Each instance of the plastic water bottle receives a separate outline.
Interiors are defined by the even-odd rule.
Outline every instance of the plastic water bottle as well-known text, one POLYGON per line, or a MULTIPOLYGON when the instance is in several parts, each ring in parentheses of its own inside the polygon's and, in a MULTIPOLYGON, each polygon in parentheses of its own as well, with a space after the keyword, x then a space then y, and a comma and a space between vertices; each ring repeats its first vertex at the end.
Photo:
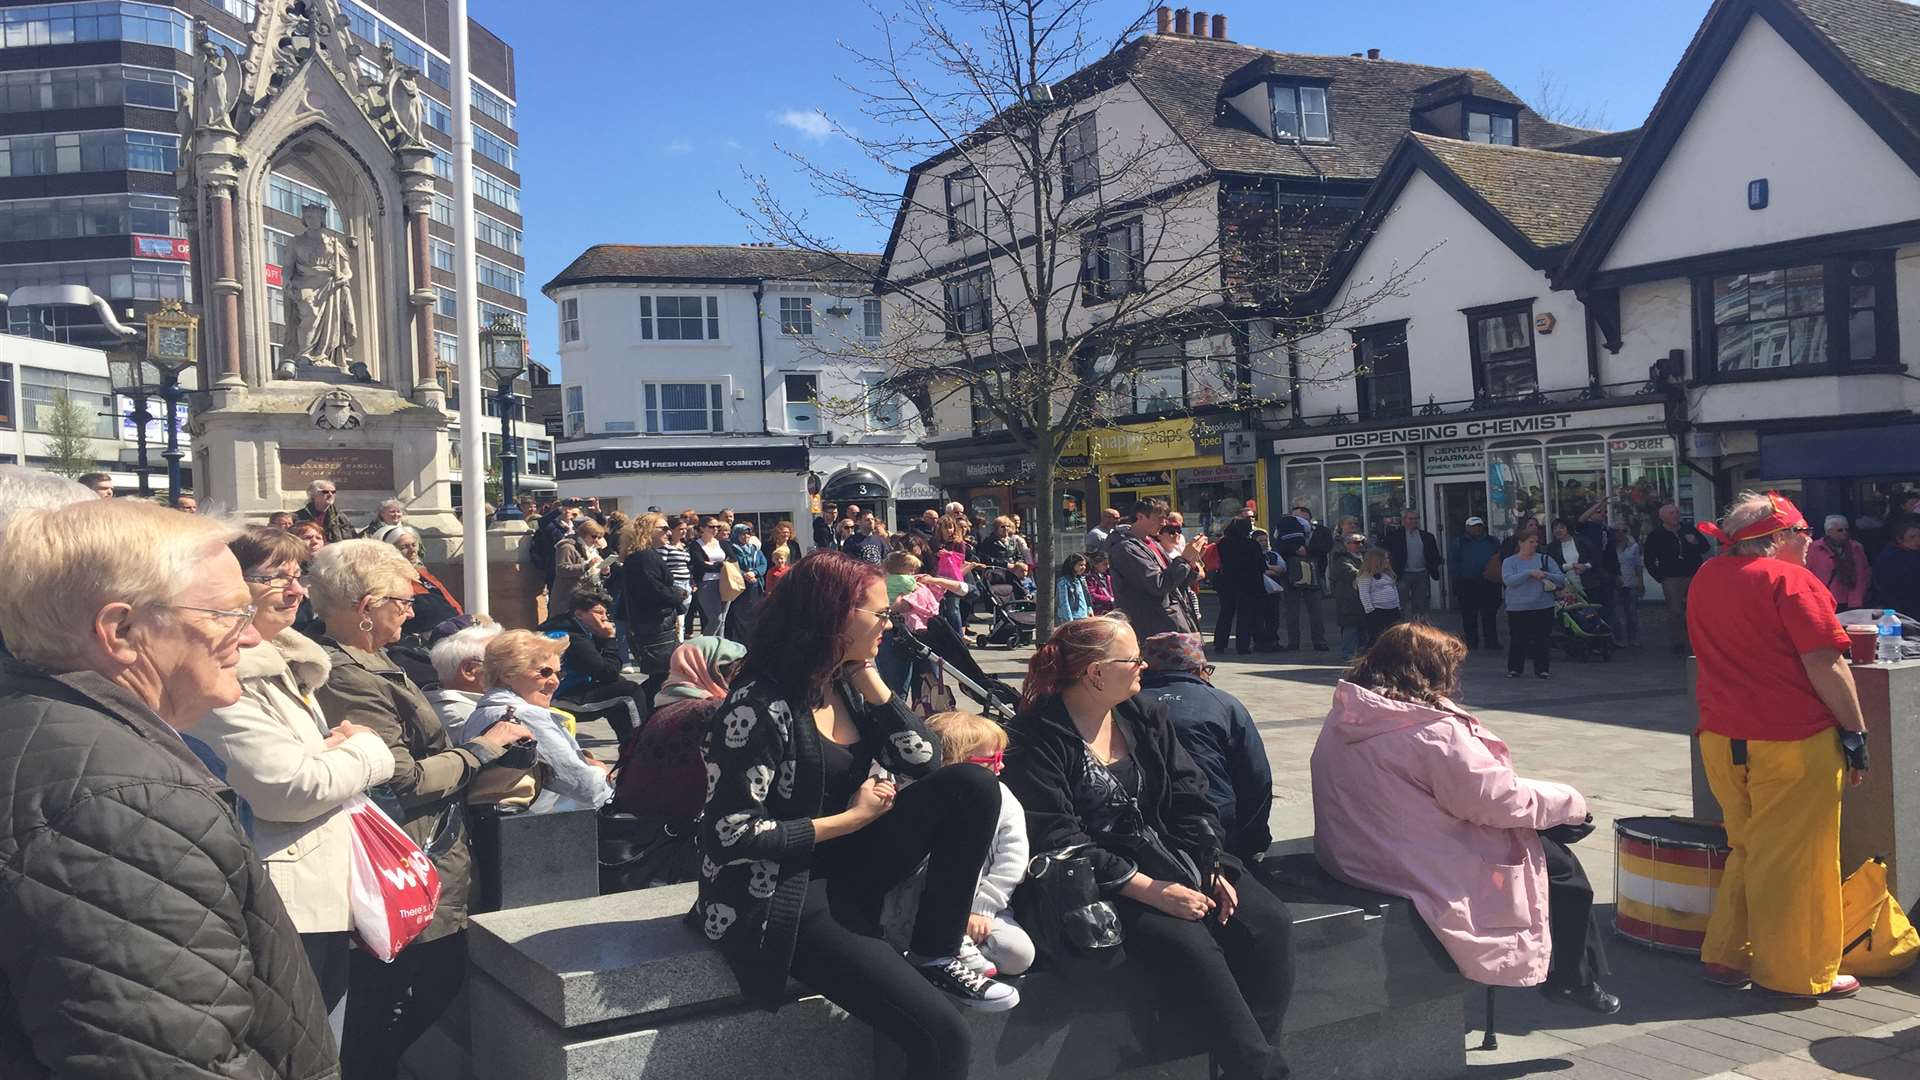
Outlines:
POLYGON ((1876 661, 1880 663, 1891 663, 1901 661, 1902 625, 1900 618, 1893 609, 1884 609, 1876 622, 1877 632, 1876 661))

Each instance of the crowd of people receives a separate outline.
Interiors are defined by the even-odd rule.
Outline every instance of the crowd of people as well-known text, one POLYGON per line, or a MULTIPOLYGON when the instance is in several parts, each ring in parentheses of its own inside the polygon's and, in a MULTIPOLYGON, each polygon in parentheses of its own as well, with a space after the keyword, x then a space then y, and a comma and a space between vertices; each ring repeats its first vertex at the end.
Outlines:
MULTIPOLYGON (((57 1075, 84 1059, 124 1074, 388 1078, 466 980, 466 932, 477 870, 468 825, 473 814, 616 809, 697 819, 698 897, 686 925, 723 954, 750 1002, 776 1009, 796 979, 898 1044, 911 1076, 964 1077, 972 1054, 963 1011, 1018 1008, 1020 974, 1036 963, 1081 973, 1061 934, 1022 915, 1031 858, 1072 852, 1086 860, 1130 965, 1099 977, 1143 980, 1231 1079, 1287 1076, 1280 1037, 1295 982, 1291 914, 1257 871, 1271 844, 1272 772, 1251 712, 1213 681, 1194 586, 1240 587, 1212 645, 1268 643, 1294 592, 1290 635, 1330 591, 1344 650, 1353 652, 1311 757, 1317 858, 1337 879, 1410 898, 1464 975, 1605 1014, 1617 1012, 1586 877, 1570 845, 1592 821, 1580 791, 1517 774, 1508 747, 1459 703, 1469 647, 1498 647, 1486 588, 1458 637, 1423 620, 1441 573, 1500 582, 1511 648, 1546 675, 1533 614, 1562 589, 1616 590, 1605 554, 1640 546, 1566 522, 1492 542, 1479 522, 1445 555, 1411 513, 1383 544, 1294 511, 1272 539, 1242 512, 1215 542, 1191 537, 1161 499, 1101 520, 1098 549, 1063 563, 1067 618, 1041 635, 1009 723, 913 700, 895 672, 901 628, 961 620, 979 569, 1022 577, 1036 554, 1011 518, 978 528, 957 504, 887 538, 868 512, 813 523, 817 549, 802 555, 786 521, 763 538, 730 514, 600 514, 598 506, 557 504, 540 517, 557 608, 540 628, 506 628, 459 606, 427 569, 398 503, 356 531, 321 482, 287 523, 244 527, 0 465, 0 537, 11 573, 0 579, 0 755, 21 764, 0 787, 0 917, 14 930, 0 949, 0 1074, 57 1075), (386 964, 353 943, 350 810, 365 798, 394 820, 436 870, 443 889, 430 926, 386 964), (619 731, 618 763, 588 753, 577 726, 599 714, 619 731), (914 902, 897 941, 882 926, 889 901, 910 883, 914 902)), ((1803 996, 1846 996, 1859 985, 1839 972, 1838 794, 1868 766, 1831 572, 1814 568, 1817 544, 1851 559, 1844 527, 1819 538, 1787 499, 1743 494, 1719 525, 1682 526, 1666 507, 1645 559, 1664 589, 1676 579, 1700 665, 1700 744, 1733 848, 1702 955, 1708 979, 1803 996)), ((1887 549, 1843 584, 1860 588, 1891 551, 1920 552, 1920 527, 1890 522, 1887 549)))

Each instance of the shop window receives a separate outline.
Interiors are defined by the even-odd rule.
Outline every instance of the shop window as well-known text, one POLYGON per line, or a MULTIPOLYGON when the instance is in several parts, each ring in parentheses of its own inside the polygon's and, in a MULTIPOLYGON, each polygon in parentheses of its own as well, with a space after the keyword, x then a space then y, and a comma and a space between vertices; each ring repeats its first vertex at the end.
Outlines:
POLYGON ((1369 454, 1365 461, 1366 530, 1376 536, 1382 535, 1389 524, 1396 521, 1409 506, 1408 495, 1409 488, 1406 456, 1399 452, 1369 454))
POLYGON ((1357 456, 1352 458, 1330 459, 1325 464, 1325 495, 1328 517, 1332 518, 1336 529, 1341 519, 1350 518, 1357 522, 1360 531, 1366 531, 1365 508, 1365 475, 1363 463, 1357 456))
POLYGON ((1524 397, 1539 390, 1533 333, 1532 300, 1466 311, 1469 328, 1475 399, 1503 400, 1524 397))
POLYGON ((1552 513, 1556 519, 1563 518, 1577 526, 1580 517, 1595 504, 1606 500, 1605 445, 1596 441, 1571 444, 1555 444, 1547 447, 1552 489, 1552 513))
POLYGON ((1406 331, 1406 322, 1402 320, 1353 330, 1358 415, 1362 419, 1410 416, 1412 401, 1406 331))
POLYGON ((1799 265, 1759 269, 1696 280, 1696 302, 1705 335, 1698 373, 1703 377, 1801 367, 1892 362, 1897 358, 1892 290, 1892 263, 1886 255, 1876 254, 1799 265))
POLYGON ((1489 531, 1503 538, 1513 532, 1521 520, 1529 516, 1544 518, 1546 483, 1543 449, 1535 444, 1489 449, 1489 531))
POLYGON ((1614 501, 1612 518, 1614 527, 1630 531, 1637 538, 1644 539, 1656 525, 1659 506, 1676 498, 1676 468, 1673 439, 1670 435, 1650 433, 1645 435, 1621 435, 1610 440, 1608 445, 1609 471, 1614 501))
POLYGON ((1323 521, 1331 530, 1338 522, 1327 520, 1325 513, 1326 504, 1322 481, 1324 473, 1322 465, 1316 461, 1289 462, 1285 470, 1285 483, 1288 506, 1277 509, 1290 511, 1293 505, 1304 505, 1310 509, 1315 520, 1323 521))

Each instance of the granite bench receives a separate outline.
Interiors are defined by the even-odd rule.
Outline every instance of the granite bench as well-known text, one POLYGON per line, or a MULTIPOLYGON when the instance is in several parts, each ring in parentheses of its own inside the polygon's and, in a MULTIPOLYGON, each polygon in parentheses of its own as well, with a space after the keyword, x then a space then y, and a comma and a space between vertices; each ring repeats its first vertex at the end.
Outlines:
MULTIPOLYGON (((746 1005, 721 957, 680 923, 695 897, 695 885, 686 884, 478 915, 469 938, 472 1057, 475 1080, 728 1077, 769 1075, 770 1061, 788 1078, 894 1075, 893 1048, 869 1029, 795 983, 790 1002, 773 1015, 746 1005)), ((1354 1080, 1438 1080, 1464 1072, 1464 981, 1405 900, 1354 889, 1327 878, 1309 854, 1271 857, 1260 871, 1292 909, 1299 979, 1287 1018, 1285 1048, 1296 1075, 1354 1080)), ((975 1036, 974 1077, 998 1080, 1072 1080, 1132 1075, 1205 1080, 1208 1059, 1141 1013, 1154 1007, 1113 989, 1086 988, 1037 971, 1021 980, 1022 1005, 1006 1014, 968 1014, 975 1036)))

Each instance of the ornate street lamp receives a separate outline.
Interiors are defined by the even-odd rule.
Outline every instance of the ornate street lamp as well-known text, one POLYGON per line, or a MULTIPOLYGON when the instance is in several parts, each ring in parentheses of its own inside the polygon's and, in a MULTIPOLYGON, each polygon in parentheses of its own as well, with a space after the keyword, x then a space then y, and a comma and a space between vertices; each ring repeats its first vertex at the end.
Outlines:
POLYGON ((146 350, 147 359, 160 373, 160 395, 164 401, 167 441, 163 457, 167 463, 169 504, 177 504, 181 493, 179 436, 177 409, 185 394, 179 383, 180 374, 198 360, 197 317, 184 312, 179 301, 169 300, 146 318, 147 335, 146 350))
POLYGON ((148 380, 148 365, 138 346, 128 345, 109 354, 108 363, 114 396, 128 396, 133 406, 130 416, 136 426, 136 472, 139 493, 143 498, 151 494, 149 477, 150 465, 148 453, 147 426, 153 418, 148 408, 150 394, 155 387, 148 380))
MULTIPOLYGON (((523 515, 515 504, 517 455, 512 423, 515 401, 513 383, 526 371, 525 336, 511 316, 497 315, 480 334, 482 367, 495 381, 495 398, 501 421, 501 449, 502 493, 501 504, 496 513, 496 520, 523 520, 523 515)), ((481 484, 471 487, 471 491, 484 492, 484 462, 475 464, 481 469, 481 484)))

